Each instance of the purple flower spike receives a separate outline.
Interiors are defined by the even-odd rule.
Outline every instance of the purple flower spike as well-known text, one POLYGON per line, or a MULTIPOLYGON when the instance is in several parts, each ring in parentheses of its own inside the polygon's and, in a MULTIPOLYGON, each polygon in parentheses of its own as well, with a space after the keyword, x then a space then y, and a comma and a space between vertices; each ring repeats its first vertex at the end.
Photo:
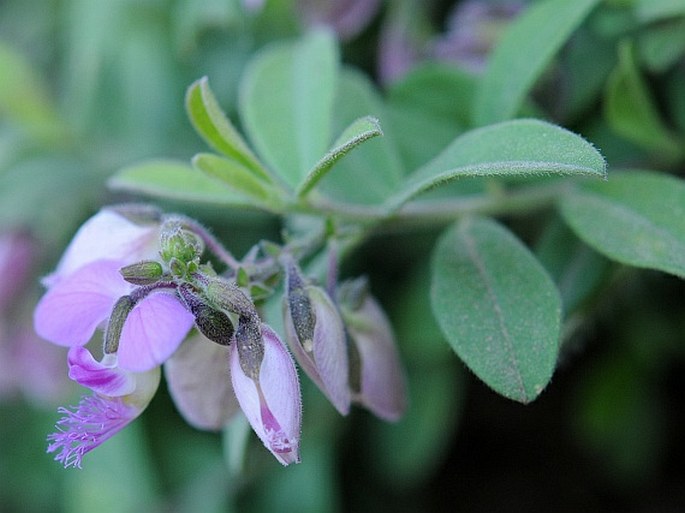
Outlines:
POLYGON ((59 345, 68 346, 86 345, 100 324, 108 318, 117 299, 131 291, 132 286, 123 280, 119 272, 122 262, 110 260, 100 260, 89 264, 79 269, 49 289, 39 302, 34 313, 34 327, 39 336, 59 345))
POLYGON ((194 318, 185 308, 176 297, 164 292, 154 292, 145 298, 133 308, 125 321, 119 342, 118 353, 118 364, 122 369, 135 372, 143 372, 160 365, 170 357, 179 346, 193 326, 194 318))
POLYGON ((118 432, 140 415, 156 392, 160 379, 160 372, 157 368, 148 373, 137 375, 135 391, 130 395, 118 397, 103 396, 96 394, 83 397, 78 406, 71 408, 59 408, 58 412, 64 415, 56 424, 57 431, 46 437, 49 443, 47 453, 56 453, 55 460, 61 462, 65 468, 72 467, 81 468, 83 456, 99 446, 118 432))
POLYGON ((283 343, 272 329, 265 324, 261 324, 263 347, 263 356, 256 380, 246 375, 241 364, 239 350, 232 346, 230 360, 232 382, 235 394, 241 407, 253 429, 270 452, 284 465, 300 462, 299 445, 301 421, 301 402, 300 389, 294 362, 283 343))

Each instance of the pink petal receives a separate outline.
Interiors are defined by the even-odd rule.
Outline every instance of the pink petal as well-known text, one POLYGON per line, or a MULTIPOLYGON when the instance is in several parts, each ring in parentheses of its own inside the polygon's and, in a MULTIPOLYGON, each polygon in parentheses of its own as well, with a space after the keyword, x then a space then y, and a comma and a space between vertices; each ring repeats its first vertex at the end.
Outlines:
POLYGON ((407 395, 405 375, 390 324, 382 309, 374 299, 367 297, 358 312, 366 318, 368 329, 357 329, 353 324, 349 325, 350 332, 356 344, 361 360, 361 392, 357 400, 380 418, 391 421, 397 421, 404 413, 407 406, 407 395))
POLYGON ((141 260, 153 258, 157 255, 158 247, 158 226, 153 224, 145 225, 138 225, 133 223, 113 210, 103 209, 84 223, 73 238, 60 261, 54 274, 50 276, 46 280, 48 284, 57 282, 85 265, 98 260, 121 260, 124 265, 141 260))
POLYGON ((262 323, 262 329, 264 344, 264 356, 259 375, 259 386, 243 372, 240 364, 238 351, 233 346, 231 352, 231 376, 235 394, 242 409, 256 434, 277 459, 284 465, 299 462, 299 445, 301 421, 301 398, 298 378, 293 360, 284 345, 275 333, 266 325, 262 323))
POLYGON ((106 355, 102 362, 97 362, 86 348, 78 346, 70 349, 68 355, 69 377, 78 383, 100 394, 112 397, 131 394, 135 388, 135 378, 129 373, 117 368, 116 355, 106 355))
POLYGON ((162 292, 158 292, 150 295, 137 304, 130 313, 123 327, 118 350, 118 365, 123 369, 135 372, 146 371, 160 365, 172 355, 186 336, 193 325, 194 318, 173 295, 162 292))
POLYGON ((164 365, 164 370, 169 392, 179 412, 190 425, 199 429, 217 431, 221 430, 239 409, 231 383, 229 367, 229 347, 213 343, 198 333, 188 338, 169 359, 164 365))
POLYGON ((345 415, 349 413, 351 398, 351 394, 349 386, 349 369, 346 337, 343 323, 331 299, 324 293, 318 289, 312 287, 310 292, 316 319, 314 330, 314 336, 313 353, 319 375, 325 386, 324 391, 332 403, 341 414, 345 415))
POLYGON ((48 290, 39 302, 34 313, 34 327, 39 336, 59 345, 68 346, 83 345, 89 341, 99 324, 108 318, 117 299, 130 291, 132 287, 124 281, 118 271, 122 262, 114 261, 96 261, 78 270, 48 290))
POLYGON ((284 325, 289 345, 301 367, 342 415, 348 415, 350 408, 351 394, 348 382, 349 369, 346 337, 342 320, 335 306, 329 296, 320 287, 308 286, 306 290, 310 300, 315 319, 313 339, 308 352, 300 340, 295 329, 291 309, 287 305, 284 325))

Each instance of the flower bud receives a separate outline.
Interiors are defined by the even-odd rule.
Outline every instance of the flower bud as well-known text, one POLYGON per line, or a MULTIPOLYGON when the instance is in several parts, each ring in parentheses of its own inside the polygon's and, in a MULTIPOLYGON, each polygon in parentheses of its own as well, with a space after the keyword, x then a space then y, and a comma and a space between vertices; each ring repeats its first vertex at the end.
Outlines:
POLYGON ((195 318, 195 325, 202 334, 210 340, 221 345, 228 346, 231 342, 234 332, 234 327, 228 316, 223 312, 209 305, 190 285, 185 284, 178 287, 178 292, 186 306, 195 318))
POLYGON ((119 342, 124 325, 129 314, 135 305, 135 303, 131 297, 127 295, 119 298, 116 302, 113 309, 105 332, 104 341, 104 349, 105 355, 118 352, 119 342))
POLYGON ((249 317, 256 316, 256 310, 252 301, 237 285, 217 277, 213 277, 208 279, 203 291, 206 298, 219 309, 234 313, 241 317, 249 317))
POLYGON ((289 262, 286 269, 287 290, 284 308, 284 319, 286 338, 298 362, 303 369, 317 385, 341 414, 345 415, 349 412, 351 397, 348 381, 349 368, 346 338, 343 323, 338 310, 329 296, 321 287, 306 284, 295 263, 289 262))
POLYGON ((230 363, 233 388, 237 399, 250 424, 265 446, 283 465, 300 462, 299 445, 301 422, 301 396, 295 365, 283 343, 267 324, 257 324, 258 318, 240 323, 236 335, 236 345, 231 348, 230 363), (249 344, 253 344, 258 333, 260 337, 256 358, 245 360, 246 350, 251 351, 249 344))
POLYGON ((185 265, 198 259, 204 250, 204 245, 200 238, 195 234, 182 228, 178 222, 169 219, 162 226, 160 236, 160 254, 163 260, 169 264, 174 258, 185 265))
POLYGON ((235 334, 236 343, 239 359, 241 369, 246 376, 254 380, 258 380, 260 369, 264 356, 264 345, 260 328, 260 323, 257 317, 250 317, 244 316, 239 318, 238 328, 235 334))
POLYGON ((354 401, 364 406, 381 418, 392 421, 398 420, 403 414, 407 405, 407 392, 406 379, 389 321, 377 301, 370 295, 366 295, 361 303, 356 309, 347 304, 342 304, 342 311, 350 341, 350 384, 354 394, 354 401))
POLYGON ((163 269, 161 264, 156 261, 150 260, 140 262, 123 267, 119 270, 121 274, 126 281, 132 284, 141 286, 148 285, 155 283, 163 276, 163 269))

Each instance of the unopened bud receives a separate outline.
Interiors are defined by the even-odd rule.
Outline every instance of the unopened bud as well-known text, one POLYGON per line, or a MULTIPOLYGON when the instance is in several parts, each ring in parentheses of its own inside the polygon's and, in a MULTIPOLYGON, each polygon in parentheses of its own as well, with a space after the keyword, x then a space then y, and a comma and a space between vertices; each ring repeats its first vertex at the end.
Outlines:
POLYGON ((121 296, 115 304, 106 329, 104 339, 104 353, 109 354, 117 352, 120 338, 124 324, 129 314, 135 305, 134 300, 129 296, 121 296))
POLYGON ((234 332, 234 327, 228 316, 223 312, 211 306, 195 291, 189 285, 183 285, 178 288, 179 295, 191 313, 195 318, 195 324, 198 329, 205 337, 214 342, 226 346, 230 345, 234 332))
POLYGON ((258 382, 261 365, 264 357, 264 344, 262 337, 259 318, 255 316, 244 316, 239 318, 238 327, 235 334, 236 344, 239 356, 240 365, 245 375, 258 382))
POLYGON ((345 415, 349 412, 351 397, 348 381, 348 352, 343 322, 336 306, 325 290, 318 286, 307 284, 295 262, 285 262, 286 272, 286 297, 284 313, 284 326, 287 340, 303 370, 307 373, 341 414, 345 415))
POLYGON ((219 278, 210 278, 205 286, 204 291, 206 297, 211 303, 220 309, 236 314, 241 317, 251 317, 256 316, 256 310, 253 303, 249 297, 235 284, 219 278))
POLYGON ((378 303, 370 294, 366 294, 360 306, 354 310, 347 305, 343 305, 342 310, 346 325, 350 344, 349 357, 351 362, 349 379, 350 385, 355 395, 353 400, 367 408, 381 418, 392 421, 398 420, 406 410, 407 404, 406 380, 390 324, 384 312, 378 303))
POLYGON ((204 250, 204 245, 201 239, 195 234, 181 227, 180 223, 171 220, 165 222, 162 227, 160 235, 160 254, 163 260, 169 263, 172 259, 176 259, 184 263, 188 263, 198 259, 204 250))
POLYGON ((168 262, 169 269, 172 275, 179 278, 182 278, 186 276, 188 270, 186 264, 181 260, 173 256, 168 262))
POLYGON ((311 302, 305 286, 304 281, 296 265, 292 262, 287 268, 287 300, 290 314, 295 332, 300 343, 307 352, 311 353, 313 346, 314 329, 316 320, 312 308, 311 302))
POLYGON ((135 285, 149 285, 157 282, 163 276, 163 270, 162 266, 159 262, 150 260, 152 261, 144 261, 126 266, 120 269, 121 274, 126 281, 135 285))

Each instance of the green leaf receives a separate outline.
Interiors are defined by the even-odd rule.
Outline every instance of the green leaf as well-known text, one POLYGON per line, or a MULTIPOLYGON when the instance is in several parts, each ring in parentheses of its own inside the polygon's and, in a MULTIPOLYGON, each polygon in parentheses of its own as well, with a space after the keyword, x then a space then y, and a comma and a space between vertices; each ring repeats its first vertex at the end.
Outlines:
POLYGON ((359 117, 370 115, 379 120, 384 129, 384 137, 370 140, 350 153, 336 164, 336 172, 328 174, 319 187, 328 195, 340 201, 352 203, 375 204, 382 203, 401 181, 403 174, 402 162, 395 148, 393 139, 387 128, 385 106, 373 83, 364 75, 349 69, 344 69, 340 76, 334 111, 334 128, 341 132, 359 117))
POLYGON ((219 181, 199 172, 186 163, 172 160, 150 160, 122 169, 110 178, 108 182, 109 187, 113 189, 178 200, 205 203, 211 203, 234 206, 251 206, 251 202, 246 198, 237 194, 219 181))
POLYGON ((610 77, 607 86, 605 106, 605 115, 608 122, 617 133, 646 149, 653 151, 669 161, 676 160, 683 154, 683 145, 666 127, 659 114, 645 82, 640 74, 635 61, 632 45, 627 41, 619 46, 619 64, 610 77))
POLYGON ((477 84, 476 78, 452 66, 432 63, 424 65, 412 71, 399 81, 392 84, 387 94, 388 109, 391 129, 396 138, 398 148, 407 169, 416 169, 447 146, 457 135, 463 132, 471 125, 471 107, 477 84))
POLYGON ((609 261, 589 247, 575 235, 559 216, 555 216, 547 225, 535 247, 536 256, 554 279, 558 287, 566 314, 572 313, 595 293, 607 276, 607 272, 610 267, 609 261))
POLYGON ((524 245, 502 226, 489 219, 466 219, 451 227, 439 240, 433 256, 431 300, 433 311, 445 337, 458 355, 474 373, 495 391, 511 399, 524 403, 534 400, 549 382, 556 364, 560 329, 561 300, 554 283, 541 265, 524 245))
POLYGON ((193 157, 192 164, 196 169, 225 184, 227 188, 242 196, 246 196, 246 202, 250 198, 273 208, 282 203, 278 193, 275 189, 254 175, 251 171, 238 161, 208 153, 200 153, 193 157))
POLYGON ((587 184, 575 193, 565 197, 561 204, 561 210, 563 217, 576 234, 597 251, 614 260, 629 265, 659 270, 685 278, 685 181, 671 176, 652 172, 641 171, 622 174, 613 174, 609 182, 601 184, 587 184))
POLYGON ((305 179, 299 186, 297 190, 297 194, 302 197, 308 193, 328 172, 336 163, 340 159, 350 151, 369 139, 378 136, 383 135, 378 119, 368 116, 356 120, 346 128, 323 158, 311 169, 305 179))
POLYGON ((638 45, 640 60, 644 62, 651 71, 659 73, 663 73, 676 63, 685 53, 685 17, 665 22, 648 28, 639 36, 638 45))
POLYGON ((12 48, 0 42, 0 117, 5 117, 21 125, 32 135, 44 141, 58 141, 64 137, 66 129, 59 117, 50 97, 45 82, 24 58, 12 48))
POLYGON ((685 0, 636 0, 635 5, 635 13, 637 18, 643 22, 652 22, 662 20, 668 18, 680 16, 685 16, 685 0))
POLYGON ((270 181, 270 176, 248 147, 246 143, 222 110, 209 86, 207 77, 203 77, 192 84, 187 91, 185 101, 186 109, 190 120, 197 133, 204 139, 206 143, 219 152, 236 160, 262 178, 270 181))
POLYGON ((329 32, 317 31, 309 34, 294 44, 272 46, 257 56, 250 64, 245 72, 241 86, 239 106, 242 121, 249 136, 258 152, 289 186, 296 188, 326 151, 329 145, 334 94, 337 79, 338 57, 334 38, 329 32))
POLYGON ((461 177, 488 176, 522 176, 554 174, 559 175, 588 175, 604 178, 606 174, 606 163, 597 150, 581 137, 555 125, 531 119, 509 121, 473 130, 458 137, 438 156, 408 177, 400 191, 390 199, 390 207, 396 208, 420 193, 461 177))
POLYGON ((485 125, 511 118, 517 114, 525 98, 553 57, 560 49, 593 8, 598 4, 600 0, 545 0, 531 5, 504 33, 490 57, 487 69, 476 97, 473 116, 476 125, 485 125))

